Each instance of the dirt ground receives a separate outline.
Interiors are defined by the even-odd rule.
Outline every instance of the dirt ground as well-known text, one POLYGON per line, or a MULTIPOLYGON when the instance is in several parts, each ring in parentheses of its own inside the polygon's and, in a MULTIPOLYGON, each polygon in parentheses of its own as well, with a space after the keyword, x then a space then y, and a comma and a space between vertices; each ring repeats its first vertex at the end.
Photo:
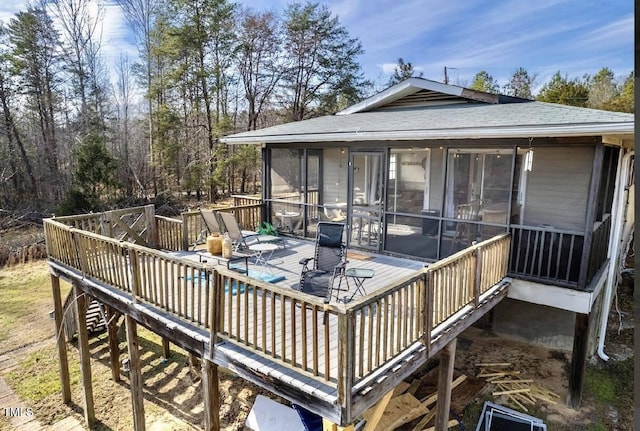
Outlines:
MULTIPOLYGON (((503 339, 484 329, 472 327, 459 337, 456 356, 456 372, 474 376, 478 373, 477 362, 511 362, 523 378, 532 379, 538 384, 560 396, 558 404, 539 403, 534 411, 546 420, 550 430, 590 429, 588 425, 602 422, 595 400, 585 395, 580 411, 566 407, 567 375, 570 359, 569 353, 549 350, 503 339)), ((160 339, 147 332, 149 340, 141 342, 146 420, 148 431, 201 429, 203 406, 198 372, 190 372, 187 355, 172 346, 172 355, 167 361, 161 357, 160 339)), ((128 376, 124 371, 120 383, 112 382, 108 362, 107 335, 103 333, 91 337, 92 374, 97 423, 94 430, 132 430, 132 418, 128 376)), ((25 346, 25 337, 14 333, 0 346, 0 365, 5 360, 5 366, 0 368, 0 375, 4 377, 18 368, 16 364, 36 349, 43 352, 42 358, 31 365, 28 372, 36 374, 57 373, 57 361, 53 336, 53 322, 47 313, 52 307, 50 301, 45 301, 33 311, 25 329, 29 334, 29 343, 37 342, 30 348, 25 346)), ((241 430, 257 394, 271 394, 239 378, 230 372, 224 371, 220 375, 221 410, 220 419, 223 430, 241 430)), ((632 315, 633 296, 632 285, 619 288, 618 307, 623 314, 619 315, 614 309, 610 316, 606 350, 612 361, 625 359, 633 355, 633 336, 632 315)), ((81 392, 77 371, 79 355, 75 344, 69 343, 68 349, 73 384, 72 399, 75 404, 68 406, 62 403, 58 392, 30 405, 41 424, 52 424, 69 415, 75 415, 82 421, 81 392)), ((628 411, 618 411, 608 419, 606 427, 591 429, 616 430, 632 430, 633 412, 631 407, 628 411)), ((492 388, 488 385, 476 395, 475 405, 487 399, 508 405, 504 399, 491 397, 492 388)), ((122 359, 126 358, 126 344, 123 340, 120 344, 122 359)), ((42 270, 38 263, 33 270, 42 270)), ((594 360, 595 367, 600 360, 594 360)))

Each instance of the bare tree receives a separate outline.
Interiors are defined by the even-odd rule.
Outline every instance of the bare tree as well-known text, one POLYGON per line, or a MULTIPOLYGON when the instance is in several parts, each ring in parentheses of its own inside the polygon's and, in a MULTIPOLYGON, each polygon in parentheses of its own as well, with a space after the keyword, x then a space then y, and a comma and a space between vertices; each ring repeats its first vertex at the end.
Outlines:
POLYGON ((95 64, 100 44, 94 39, 99 35, 98 31, 100 23, 103 17, 103 8, 99 2, 97 12, 91 12, 92 2, 88 0, 53 0, 52 2, 62 27, 65 41, 64 47, 65 55, 65 61, 71 74, 76 94, 80 103, 80 110, 78 118, 80 122, 82 134, 87 134, 89 123, 91 118, 88 106, 89 84, 93 76, 95 83, 95 74, 91 74, 92 62, 95 70, 95 64))
POLYGON ((120 182, 125 185, 125 191, 127 196, 133 195, 133 189, 134 179, 142 191, 144 190, 136 171, 132 168, 130 159, 131 155, 130 144, 131 146, 132 111, 134 99, 135 85, 132 67, 127 56, 120 55, 116 67, 116 80, 113 86, 113 98, 115 102, 115 107, 116 135, 113 141, 117 144, 113 152, 117 154, 120 161, 119 172, 120 182))
POLYGON ((152 52, 153 48, 153 33, 158 13, 158 7, 157 0, 117 0, 132 28, 138 43, 139 51, 143 66, 142 65, 144 80, 144 86, 147 93, 147 104, 148 116, 147 123, 148 127, 147 134, 149 155, 151 171, 151 180, 153 184, 153 191, 156 196, 158 192, 157 180, 155 174, 154 151, 154 128, 153 117, 154 107, 151 95, 153 80, 152 52))
POLYGON ((257 128, 258 120, 263 108, 271 97, 283 73, 281 53, 281 37, 275 15, 270 12, 256 12, 250 9, 244 9, 241 17, 237 63, 247 102, 247 130, 253 130, 257 128))

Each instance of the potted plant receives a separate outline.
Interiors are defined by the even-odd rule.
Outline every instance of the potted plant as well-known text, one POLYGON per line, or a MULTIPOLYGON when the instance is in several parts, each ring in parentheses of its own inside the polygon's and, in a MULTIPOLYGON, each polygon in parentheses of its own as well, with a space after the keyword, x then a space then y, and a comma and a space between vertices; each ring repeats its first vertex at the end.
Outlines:
POLYGON ((263 235, 267 235, 278 236, 278 232, 276 228, 273 224, 266 222, 263 221, 258 227, 257 232, 258 234, 263 235))

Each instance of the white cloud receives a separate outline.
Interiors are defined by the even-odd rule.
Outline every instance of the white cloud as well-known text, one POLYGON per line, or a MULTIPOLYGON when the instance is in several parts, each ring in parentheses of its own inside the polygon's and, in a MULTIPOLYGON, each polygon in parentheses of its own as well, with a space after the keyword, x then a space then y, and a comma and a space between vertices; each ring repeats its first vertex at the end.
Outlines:
POLYGON ((113 68, 121 55, 128 56, 131 62, 138 57, 138 51, 135 42, 135 38, 129 27, 126 19, 120 7, 114 3, 109 3, 105 6, 104 15, 102 26, 103 31, 102 36, 102 54, 108 66, 113 68))
POLYGON ((0 3, 0 20, 6 23, 12 18, 13 18, 18 11, 22 10, 26 10, 26 6, 24 0, 2 0, 0 3))
POLYGON ((388 74, 393 74, 396 68, 397 64, 398 63, 385 63, 381 64, 376 65, 381 69, 383 73, 388 74))

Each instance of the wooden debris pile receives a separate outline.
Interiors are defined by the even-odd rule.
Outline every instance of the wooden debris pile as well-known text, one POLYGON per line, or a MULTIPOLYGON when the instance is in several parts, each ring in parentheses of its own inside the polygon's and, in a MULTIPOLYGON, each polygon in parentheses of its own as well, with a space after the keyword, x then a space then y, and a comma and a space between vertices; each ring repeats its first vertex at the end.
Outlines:
MULTIPOLYGON (((364 430, 371 431, 389 431, 393 430, 410 431, 434 431, 437 397, 437 367, 424 376, 414 379, 409 382, 402 382, 380 402, 362 415, 367 424, 364 430)), ((454 374, 454 380, 452 384, 452 393, 451 410, 461 412, 467 404, 472 401, 486 384, 483 380, 470 377, 464 374, 454 374)), ((457 425, 458 421, 454 418, 450 418, 449 427, 457 425)))
POLYGON ((525 405, 534 405, 537 401, 541 401, 556 405, 559 395, 552 392, 535 383, 533 379, 525 379, 520 376, 521 372, 513 369, 512 363, 478 363, 479 371, 476 377, 485 379, 489 383, 496 385, 498 390, 492 392, 492 396, 505 396, 506 400, 527 413, 528 411, 525 405))

